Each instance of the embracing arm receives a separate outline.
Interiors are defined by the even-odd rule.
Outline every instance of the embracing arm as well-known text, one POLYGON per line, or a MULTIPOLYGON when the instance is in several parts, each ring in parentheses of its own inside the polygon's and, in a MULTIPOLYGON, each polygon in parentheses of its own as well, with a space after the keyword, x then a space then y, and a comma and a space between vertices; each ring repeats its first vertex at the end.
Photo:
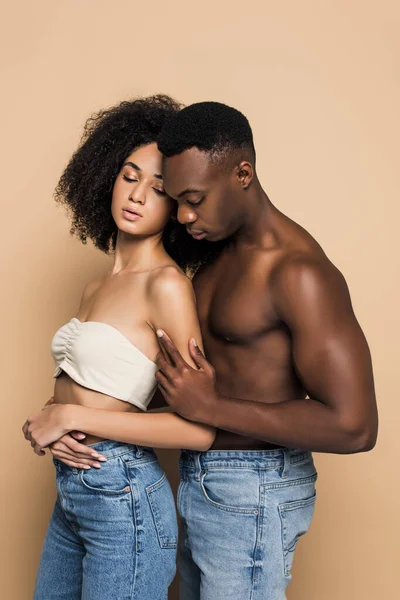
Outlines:
POLYGON ((207 450, 211 445, 215 436, 213 428, 205 425, 201 425, 187 420, 171 412, 128 413, 95 409, 72 405, 66 405, 64 413, 62 417, 64 432, 75 430, 83 431, 88 434, 112 440, 157 448, 207 450))
MULTIPOLYGON (((166 399, 179 413, 198 422, 209 423, 218 428, 283 446, 322 452, 351 453, 370 450, 375 445, 378 423, 371 360, 367 343, 353 312, 347 286, 340 272, 329 263, 322 265, 313 262, 301 261, 288 264, 277 277, 273 287, 276 312, 290 330, 292 338, 292 354, 295 369, 310 398, 271 404, 225 397, 218 394, 210 383, 212 377, 211 366, 198 354, 196 361, 202 368, 198 376, 193 372, 191 385, 195 392, 190 403, 182 403, 183 386, 170 386, 166 399)), ((192 356, 197 356, 193 347, 192 356)))
MULTIPOLYGON (((54 405, 29 418, 28 432, 38 448, 44 447, 57 440, 69 431, 76 430, 99 437, 129 443, 158 448, 184 448, 198 450, 207 450, 213 443, 215 436, 215 429, 211 426, 194 423, 174 413, 168 408, 158 412, 138 413, 119 412, 73 405, 54 405)), ((169 272, 166 278, 157 280, 150 291, 151 295, 149 302, 153 310, 149 324, 155 330, 162 327, 168 331, 182 354, 192 366, 196 366, 190 357, 188 341, 192 335, 200 340, 200 334, 193 291, 190 281, 180 273, 169 272)))

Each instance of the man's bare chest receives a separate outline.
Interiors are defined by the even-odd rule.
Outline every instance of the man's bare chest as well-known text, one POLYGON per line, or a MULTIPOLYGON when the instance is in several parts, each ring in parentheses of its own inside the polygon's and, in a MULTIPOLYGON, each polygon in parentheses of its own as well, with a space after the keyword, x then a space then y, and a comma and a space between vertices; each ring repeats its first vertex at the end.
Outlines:
POLYGON ((245 263, 230 261, 221 264, 207 270, 199 278, 194 281, 199 319, 204 338, 210 335, 221 340, 245 344, 268 332, 277 322, 268 282, 269 269, 262 265, 257 264, 249 265, 245 263))

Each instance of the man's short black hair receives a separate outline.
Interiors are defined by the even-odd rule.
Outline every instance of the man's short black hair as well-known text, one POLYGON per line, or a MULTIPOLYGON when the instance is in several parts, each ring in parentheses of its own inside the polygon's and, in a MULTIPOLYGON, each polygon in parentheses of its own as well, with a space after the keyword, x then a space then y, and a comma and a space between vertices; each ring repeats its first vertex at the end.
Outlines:
POLYGON ((163 127, 157 141, 159 149, 166 157, 174 156, 194 147, 202 151, 210 153, 211 159, 224 161, 228 156, 235 155, 237 150, 247 149, 250 153, 250 157, 254 160, 255 156, 252 131, 248 120, 240 111, 219 102, 201 102, 187 106, 175 114, 163 127))

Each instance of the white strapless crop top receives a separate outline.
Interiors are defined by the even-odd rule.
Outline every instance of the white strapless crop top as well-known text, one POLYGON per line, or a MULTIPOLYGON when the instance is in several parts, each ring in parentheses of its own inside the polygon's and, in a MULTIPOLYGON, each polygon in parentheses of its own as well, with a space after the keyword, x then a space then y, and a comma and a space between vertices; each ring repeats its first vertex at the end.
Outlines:
POLYGON ((72 318, 69 322, 57 331, 52 341, 51 350, 55 365, 54 377, 58 377, 63 370, 77 383, 84 387, 130 403, 145 411, 155 391, 157 384, 155 377, 157 365, 148 358, 139 350, 117 329, 104 323, 92 321, 83 322, 76 318, 72 318))

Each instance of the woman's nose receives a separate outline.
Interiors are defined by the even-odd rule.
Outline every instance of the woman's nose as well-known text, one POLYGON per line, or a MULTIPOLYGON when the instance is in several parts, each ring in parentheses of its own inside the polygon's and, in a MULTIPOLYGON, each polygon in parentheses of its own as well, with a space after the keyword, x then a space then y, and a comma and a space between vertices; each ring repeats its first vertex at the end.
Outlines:
POLYGON ((146 193, 144 189, 139 185, 134 188, 131 192, 129 196, 129 200, 144 205, 146 201, 146 193))

